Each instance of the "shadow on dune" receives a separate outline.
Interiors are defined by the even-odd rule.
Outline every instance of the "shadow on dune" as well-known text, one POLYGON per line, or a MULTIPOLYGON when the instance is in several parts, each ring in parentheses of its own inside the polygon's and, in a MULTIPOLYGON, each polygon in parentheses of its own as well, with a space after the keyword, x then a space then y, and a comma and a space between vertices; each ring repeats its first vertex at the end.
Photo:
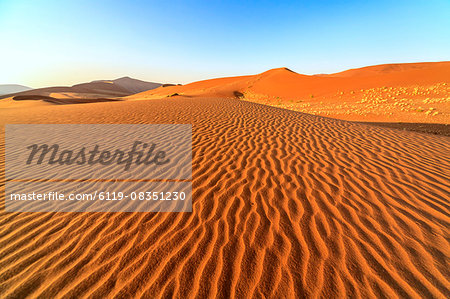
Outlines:
POLYGON ((394 128, 395 129, 411 131, 423 133, 433 134, 437 135, 450 136, 450 125, 446 124, 430 123, 415 123, 393 122, 359 122, 359 123, 377 126, 384 127, 394 128))
POLYGON ((17 96, 13 97, 13 100, 18 101, 28 100, 41 101, 59 105, 74 104, 81 104, 98 102, 121 101, 120 99, 102 98, 70 98, 60 99, 48 96, 36 95, 19 95, 21 96, 17 96))
POLYGON ((245 95, 241 92, 237 91, 233 91, 233 95, 237 98, 243 98, 244 96, 245 95))

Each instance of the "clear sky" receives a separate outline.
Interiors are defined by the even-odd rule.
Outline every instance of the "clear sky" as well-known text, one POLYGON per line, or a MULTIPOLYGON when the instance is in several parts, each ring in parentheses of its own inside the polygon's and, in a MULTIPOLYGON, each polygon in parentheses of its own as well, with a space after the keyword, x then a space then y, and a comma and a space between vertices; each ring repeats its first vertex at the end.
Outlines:
POLYGON ((384 63, 450 60, 450 0, 342 1, 322 1, 318 0, 300 1, 176 1, 44 1, 0 0, 0 84, 14 83, 37 87, 72 84, 100 79, 111 79, 126 76, 157 82, 185 83, 216 77, 259 73, 272 68, 285 66, 297 72, 307 74, 336 72, 350 68, 384 63))

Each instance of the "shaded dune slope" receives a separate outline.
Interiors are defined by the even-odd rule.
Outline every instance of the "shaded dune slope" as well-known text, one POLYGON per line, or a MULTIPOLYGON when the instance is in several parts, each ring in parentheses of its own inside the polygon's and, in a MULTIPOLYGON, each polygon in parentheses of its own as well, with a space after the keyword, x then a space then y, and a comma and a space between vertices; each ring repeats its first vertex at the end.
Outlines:
POLYGON ((69 98, 61 99, 53 97, 48 96, 30 95, 22 95, 18 96, 14 96, 13 99, 15 101, 30 101, 28 100, 37 101, 43 101, 49 103, 62 105, 63 104, 81 104, 99 102, 115 101, 119 101, 120 99, 97 98, 69 98))
MULTIPOLYGON (((340 297, 449 297, 449 242, 450 138, 369 126, 304 114, 233 99, 175 98, 167 100, 116 102, 69 106, 46 106, 2 112, 2 120, 9 123, 193 123, 193 213, 0 213, 0 297, 93 297, 138 295, 146 297, 162 296, 199 297, 303 297, 307 296, 340 297)), ((0 156, 4 164, 4 146, 0 156)))
POLYGON ((32 89, 32 88, 25 86, 17 84, 0 84, 0 96, 6 94, 8 94, 20 92, 32 89))

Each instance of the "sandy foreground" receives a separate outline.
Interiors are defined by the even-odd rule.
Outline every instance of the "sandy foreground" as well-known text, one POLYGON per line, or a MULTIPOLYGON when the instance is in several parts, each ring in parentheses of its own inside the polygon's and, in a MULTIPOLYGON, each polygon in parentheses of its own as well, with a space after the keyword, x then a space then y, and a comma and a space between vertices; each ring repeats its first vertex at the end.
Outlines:
MULTIPOLYGON (((178 96, 171 98, 69 105, 40 105, 0 110, 1 125, 8 123, 183 123, 193 124, 193 213, 10 213, 0 212, 0 297, 37 297, 46 298, 160 296, 193 297, 338 297, 427 297, 450 298, 450 203, 450 138, 365 125, 292 111, 236 99, 187 97, 178 96)), ((4 144, 1 144, 0 163, 4 168, 4 144)), ((1 195, 4 200, 4 172, 2 172, 1 195)))

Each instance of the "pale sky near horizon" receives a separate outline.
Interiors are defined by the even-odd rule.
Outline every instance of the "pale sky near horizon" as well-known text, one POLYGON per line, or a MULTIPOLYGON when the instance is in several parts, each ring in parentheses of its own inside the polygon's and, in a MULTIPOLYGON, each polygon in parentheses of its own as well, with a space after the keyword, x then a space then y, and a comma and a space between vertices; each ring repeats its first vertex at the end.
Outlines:
POLYGON ((68 85, 100 79, 113 79, 126 76, 148 81, 167 83, 186 83, 209 78, 260 73, 271 68, 286 67, 303 74, 331 73, 357 67, 386 63, 450 60, 450 0, 372 1, 233 1, 94 1, 46 1, 0 0, 0 84, 22 84, 35 88, 47 86, 68 85))

